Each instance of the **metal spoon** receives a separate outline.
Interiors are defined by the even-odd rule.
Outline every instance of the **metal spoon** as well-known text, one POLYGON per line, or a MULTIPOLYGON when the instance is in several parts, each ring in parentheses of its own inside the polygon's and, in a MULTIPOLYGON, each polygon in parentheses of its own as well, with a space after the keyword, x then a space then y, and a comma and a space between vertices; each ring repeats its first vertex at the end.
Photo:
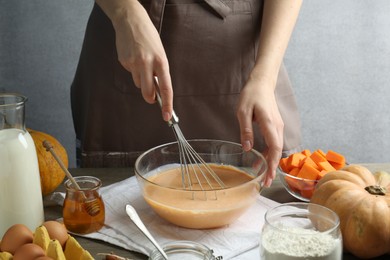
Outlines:
POLYGON ((168 259, 168 257, 164 251, 158 244, 149 232, 143 223, 136 211, 131 205, 127 204, 126 207, 126 212, 127 214, 140 231, 147 237, 152 244, 153 244, 166 260, 168 259))

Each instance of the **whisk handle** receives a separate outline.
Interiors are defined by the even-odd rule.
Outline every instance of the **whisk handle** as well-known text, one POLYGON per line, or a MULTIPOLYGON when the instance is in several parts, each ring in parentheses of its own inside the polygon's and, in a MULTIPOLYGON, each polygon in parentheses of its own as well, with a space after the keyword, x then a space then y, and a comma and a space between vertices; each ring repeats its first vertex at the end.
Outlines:
MULTIPOLYGON (((156 98, 158 103, 160 107, 161 109, 162 107, 162 100, 159 91, 159 86, 158 81, 156 77, 154 77, 154 83, 156 91, 156 98)), ((169 126, 172 126, 174 124, 178 124, 179 120, 178 116, 176 115, 175 111, 172 111, 172 118, 167 122, 169 126)))

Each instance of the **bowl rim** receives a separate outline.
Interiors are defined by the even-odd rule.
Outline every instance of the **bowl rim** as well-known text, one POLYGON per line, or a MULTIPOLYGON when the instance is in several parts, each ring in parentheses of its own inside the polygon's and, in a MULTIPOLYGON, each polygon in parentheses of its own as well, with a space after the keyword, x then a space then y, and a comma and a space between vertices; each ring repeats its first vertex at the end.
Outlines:
MULTIPOLYGON (((311 207, 316 207, 322 210, 327 212, 333 217, 335 221, 334 226, 324 231, 321 231, 322 234, 327 234, 331 233, 340 228, 340 218, 336 212, 334 210, 324 206, 316 203, 306 202, 290 202, 282 204, 281 204, 270 209, 265 213, 264 218, 265 223, 269 225, 271 227, 276 230, 281 230, 278 226, 277 226, 270 222, 270 218, 273 217, 279 217, 283 215, 287 214, 287 212, 271 215, 276 210, 287 207, 295 207, 296 209, 289 211, 288 215, 289 214, 292 215, 296 214, 298 215, 303 213, 299 210, 307 210, 311 207)), ((295 233, 286 230, 282 230, 283 232, 291 233, 295 233)), ((322 218, 329 219, 328 217, 321 215, 322 218)), ((303 234, 306 236, 314 235, 316 234, 303 234)))
POLYGON ((280 168, 280 165, 279 167, 278 165, 277 170, 281 175, 290 177, 291 178, 298 180, 307 182, 311 182, 318 183, 319 181, 318 179, 316 180, 307 179, 299 177, 297 177, 288 173, 287 173, 280 168))
MULTIPOLYGON (((158 145, 147 150, 138 156, 135 162, 134 167, 135 177, 140 178, 147 183, 168 189, 176 190, 183 192, 205 192, 205 190, 199 189, 185 190, 185 189, 169 187, 167 186, 162 186, 156 183, 149 180, 141 175, 137 170, 137 166, 140 162, 140 161, 146 154, 151 152, 151 151, 159 149, 159 148, 179 143, 176 141, 172 141, 174 142, 170 142, 158 145)), ((218 189, 206 190, 206 192, 224 191, 231 189, 235 189, 254 181, 260 182, 260 186, 259 190, 261 191, 264 185, 264 180, 268 169, 268 165, 267 161, 263 155, 257 150, 252 148, 251 150, 247 151, 242 150, 240 153, 246 153, 253 152, 264 164, 264 171, 256 177, 249 181, 233 187, 229 187, 223 188, 218 189)), ((194 142, 208 142, 212 141, 229 144, 243 148, 241 144, 235 142, 216 139, 189 139, 187 140, 189 143, 194 142)))

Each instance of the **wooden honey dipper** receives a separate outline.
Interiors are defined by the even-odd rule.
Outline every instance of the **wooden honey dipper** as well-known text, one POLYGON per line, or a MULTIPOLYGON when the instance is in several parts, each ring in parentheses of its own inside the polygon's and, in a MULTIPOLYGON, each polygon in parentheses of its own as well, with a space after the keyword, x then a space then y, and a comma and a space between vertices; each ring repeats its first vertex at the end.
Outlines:
POLYGON ((84 206, 86 210, 90 216, 95 216, 100 213, 100 209, 99 200, 95 198, 91 199, 88 199, 76 181, 58 156, 53 149, 53 147, 49 141, 45 140, 42 143, 46 150, 50 152, 62 169, 65 173, 67 177, 72 183, 77 190, 81 192, 80 193, 83 197, 84 202, 84 206))

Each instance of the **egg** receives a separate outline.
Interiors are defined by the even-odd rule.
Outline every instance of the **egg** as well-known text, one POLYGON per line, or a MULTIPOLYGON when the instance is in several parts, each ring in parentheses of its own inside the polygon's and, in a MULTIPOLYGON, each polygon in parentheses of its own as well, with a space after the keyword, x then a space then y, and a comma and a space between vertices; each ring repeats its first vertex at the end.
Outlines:
POLYGON ((3 236, 0 246, 0 251, 4 252, 8 252, 12 254, 13 255, 17 249, 23 245, 28 243, 32 243, 33 239, 33 234, 31 230, 26 226, 22 224, 16 224, 8 228, 8 229, 3 236))
POLYGON ((59 241, 63 249, 69 236, 66 228, 63 224, 56 221, 47 221, 43 223, 43 226, 45 226, 51 239, 55 239, 59 241))
POLYGON ((46 256, 40 256, 40 257, 33 259, 36 260, 53 260, 53 258, 46 256))
POLYGON ((39 257, 44 256, 45 256, 45 252, 44 251, 41 247, 37 245, 32 243, 28 243, 23 245, 16 250, 14 256, 13 255, 13 260, 33 260, 39 257))

